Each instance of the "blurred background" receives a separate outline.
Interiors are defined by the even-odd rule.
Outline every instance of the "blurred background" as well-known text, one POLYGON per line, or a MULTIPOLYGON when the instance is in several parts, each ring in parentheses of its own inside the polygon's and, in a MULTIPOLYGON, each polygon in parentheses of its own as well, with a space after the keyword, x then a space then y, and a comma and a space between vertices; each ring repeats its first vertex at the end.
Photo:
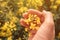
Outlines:
MULTIPOLYGON (((60 0, 0 0, 0 40, 27 40, 28 38, 28 32, 26 32, 24 28, 20 25, 20 18, 22 18, 22 15, 25 11, 26 13, 28 9, 35 9, 40 11, 45 10, 52 12, 53 17, 54 15, 55 29, 56 33, 55 34, 55 40, 60 40, 60 0)), ((43 31, 43 30, 42 29, 42 31, 43 31)))

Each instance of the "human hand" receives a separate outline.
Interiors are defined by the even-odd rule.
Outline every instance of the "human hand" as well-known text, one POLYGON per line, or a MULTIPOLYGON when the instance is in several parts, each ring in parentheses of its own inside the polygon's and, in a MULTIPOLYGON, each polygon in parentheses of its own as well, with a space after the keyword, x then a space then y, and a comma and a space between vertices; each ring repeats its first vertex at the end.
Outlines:
MULTIPOLYGON (((42 23, 40 27, 36 33, 36 30, 33 31, 35 32, 31 32, 32 34, 33 35, 29 37, 28 40, 53 40, 54 38, 55 33, 54 24, 53 17, 51 13, 46 11, 41 12, 36 10, 31 9, 26 13, 24 13, 23 17, 26 18, 28 17, 28 13, 30 13, 38 15, 40 18, 42 23), (41 16, 42 16, 42 17, 41 18, 41 16)), ((28 26, 24 21, 24 19, 21 19, 20 22, 20 24, 24 26, 28 26)), ((32 31, 32 30, 31 29, 31 31, 32 31)))

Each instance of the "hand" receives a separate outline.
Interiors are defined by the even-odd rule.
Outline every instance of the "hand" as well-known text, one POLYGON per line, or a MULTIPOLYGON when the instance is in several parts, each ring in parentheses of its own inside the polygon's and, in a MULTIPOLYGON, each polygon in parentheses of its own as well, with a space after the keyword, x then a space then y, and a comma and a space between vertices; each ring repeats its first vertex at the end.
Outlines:
MULTIPOLYGON (((41 19, 42 22, 44 22, 41 25, 39 29, 37 32, 34 30, 34 32, 35 34, 33 34, 33 32, 31 32, 32 33, 32 36, 29 37, 28 40, 53 40, 55 35, 55 29, 54 29, 54 21, 53 21, 53 16, 52 16, 52 13, 48 12, 48 11, 43 11, 43 12, 41 12, 37 10, 30 9, 27 13, 25 13, 23 15, 24 18, 26 19, 28 17, 28 13, 32 13, 32 14, 35 14, 38 15, 41 19), (42 18, 41 16, 43 16, 42 18)), ((24 19, 22 19, 20 20, 20 24, 24 26, 30 26, 24 22, 24 19)), ((31 31, 32 31, 32 30, 31 31)))

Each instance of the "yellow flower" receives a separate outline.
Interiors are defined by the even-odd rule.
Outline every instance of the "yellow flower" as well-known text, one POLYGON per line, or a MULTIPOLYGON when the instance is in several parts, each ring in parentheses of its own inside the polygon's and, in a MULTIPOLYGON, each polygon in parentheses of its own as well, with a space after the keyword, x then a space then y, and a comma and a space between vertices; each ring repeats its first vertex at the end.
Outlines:
POLYGON ((11 36, 12 34, 11 30, 8 28, 6 34, 6 36, 11 36))
POLYGON ((56 0, 56 4, 60 4, 60 0, 56 0))
POLYGON ((0 34, 2 34, 0 36, 6 37, 12 35, 12 33, 9 27, 7 26, 9 26, 9 22, 5 22, 5 23, 1 28, 2 30, 0 34), (7 32, 4 32, 5 31, 7 32))
POLYGON ((23 1, 21 1, 17 3, 18 7, 24 6, 23 5, 23 1))
POLYGON ((58 37, 60 40, 60 33, 59 31, 58 37))
POLYGON ((11 36, 6 39, 8 40, 12 40, 12 36, 11 36))
POLYGON ((27 0, 28 3, 32 2, 30 1, 32 0, 27 0))
POLYGON ((43 2, 42 4, 43 0, 35 0, 37 5, 38 6, 42 6, 43 4, 43 2))
POLYGON ((23 20, 28 24, 29 24, 29 21, 30 23, 33 19, 33 15, 29 14, 28 19, 23 20))
POLYGON ((56 5, 52 7, 55 9, 57 9, 57 5, 56 5))
POLYGON ((28 35, 29 37, 32 36, 30 32, 28 35))
POLYGON ((27 19, 23 20, 28 24, 29 24, 30 20, 25 20, 27 19))
POLYGON ((6 33, 2 32, 1 35, 2 36, 6 35, 6 33))
POLYGON ((4 12, 0 10, 1 14, 2 13, 4 12))
POLYGON ((36 24, 31 23, 30 28, 30 29, 34 30, 36 26, 36 24))
POLYGON ((5 22, 5 23, 2 28, 4 30, 8 29, 8 22, 5 22))
POLYGON ((22 7, 18 9, 20 10, 17 12, 21 13, 19 14, 22 15, 22 13, 27 11, 29 9, 26 7, 22 7))
POLYGON ((16 23, 19 19, 16 17, 14 16, 11 18, 11 22, 16 23))
POLYGON ((52 8, 56 10, 58 5, 54 5, 52 6, 49 7, 52 8))
POLYGON ((41 27, 38 26, 36 26, 35 29, 37 30, 41 27))
POLYGON ((12 28, 16 31, 18 29, 16 28, 12 28))
POLYGON ((0 5, 3 7, 7 5, 7 2, 2 2, 0 5))
POLYGON ((13 23, 10 23, 9 26, 11 29, 16 27, 17 26, 13 23))
POLYGON ((25 28, 25 31, 28 31, 28 28, 25 28))
POLYGON ((20 37, 16 40, 22 40, 20 37))
POLYGON ((41 23, 40 20, 40 18, 38 17, 36 17, 37 24, 41 23))
POLYGON ((52 2, 55 0, 50 0, 52 2))

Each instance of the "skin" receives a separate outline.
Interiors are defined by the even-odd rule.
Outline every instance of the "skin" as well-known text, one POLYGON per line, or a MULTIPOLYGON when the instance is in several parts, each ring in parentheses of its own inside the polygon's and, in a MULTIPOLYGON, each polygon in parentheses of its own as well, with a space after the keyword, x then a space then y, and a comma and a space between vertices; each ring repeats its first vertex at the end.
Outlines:
MULTIPOLYGON (((38 17, 40 17, 43 23, 41 25, 37 32, 36 31, 35 29, 33 34, 33 32, 31 32, 32 34, 33 35, 29 37, 28 40, 54 40, 55 36, 55 28, 53 18, 52 13, 44 10, 41 12, 37 10, 31 9, 29 10, 28 11, 28 12, 23 14, 23 17, 25 18, 20 20, 20 24, 25 27, 25 26, 29 26, 24 22, 24 19, 25 19, 28 18, 28 14, 30 13, 38 15, 38 17), (41 18, 41 16, 42 16, 42 17, 41 18)), ((32 31, 32 30, 31 29, 31 31, 32 31)))

